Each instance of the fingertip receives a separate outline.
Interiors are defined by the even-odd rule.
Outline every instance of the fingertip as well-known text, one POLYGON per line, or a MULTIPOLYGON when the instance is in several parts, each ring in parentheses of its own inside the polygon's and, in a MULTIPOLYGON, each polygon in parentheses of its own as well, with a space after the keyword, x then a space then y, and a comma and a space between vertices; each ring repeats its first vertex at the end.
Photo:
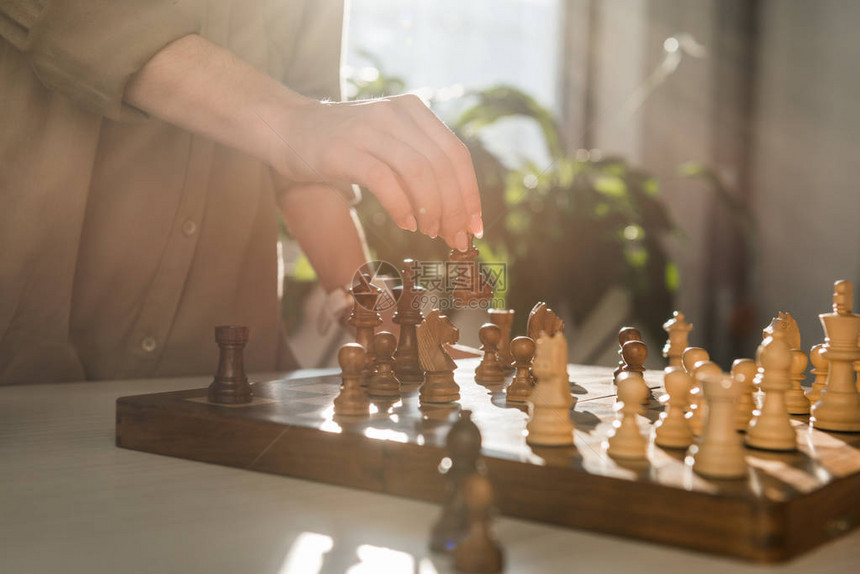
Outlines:
POLYGON ((455 235, 453 247, 461 252, 464 252, 468 250, 468 240, 467 235, 464 231, 460 231, 455 235))
POLYGON ((415 232, 418 228, 417 222, 414 216, 410 214, 404 221, 404 223, 401 227, 406 230, 413 232, 415 232))
POLYGON ((468 228, 469 232, 477 238, 479 239, 483 237, 484 231, 481 213, 476 213, 471 216, 468 228))

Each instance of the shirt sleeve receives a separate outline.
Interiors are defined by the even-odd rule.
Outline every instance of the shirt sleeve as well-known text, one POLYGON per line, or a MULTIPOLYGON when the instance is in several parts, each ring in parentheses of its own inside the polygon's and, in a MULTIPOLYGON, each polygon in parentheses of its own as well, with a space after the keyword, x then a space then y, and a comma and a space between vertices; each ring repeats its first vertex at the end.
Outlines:
POLYGON ((200 17, 180 2, 168 0, 0 0, 0 35, 24 54, 40 81, 49 88, 65 95, 81 106, 112 119, 142 114, 123 102, 125 87, 130 77, 145 65, 148 60, 169 43, 186 35, 197 33, 200 27, 200 17))

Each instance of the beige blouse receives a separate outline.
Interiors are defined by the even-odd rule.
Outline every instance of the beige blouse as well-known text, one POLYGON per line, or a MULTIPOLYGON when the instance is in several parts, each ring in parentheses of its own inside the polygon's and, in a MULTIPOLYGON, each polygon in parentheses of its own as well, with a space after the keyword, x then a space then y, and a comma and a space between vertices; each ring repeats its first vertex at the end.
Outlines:
POLYGON ((277 293, 276 253, 277 221, 273 174, 257 160, 144 115, 122 102, 126 80, 167 43, 196 32, 306 95, 338 99, 343 0, 201 0, 189 2, 164 0, 0 0, 0 384, 213 373, 218 355, 212 328, 220 324, 241 324, 251 327, 245 362, 252 372, 296 367, 283 336, 277 293))

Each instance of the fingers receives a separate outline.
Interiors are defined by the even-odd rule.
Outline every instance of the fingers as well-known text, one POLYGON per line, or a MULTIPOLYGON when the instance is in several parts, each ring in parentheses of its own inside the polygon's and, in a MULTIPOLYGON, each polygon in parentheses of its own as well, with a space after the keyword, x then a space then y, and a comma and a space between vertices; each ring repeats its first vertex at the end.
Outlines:
POLYGON ((347 181, 354 181, 371 190, 394 221, 400 228, 410 231, 417 231, 417 224, 410 199, 403 187, 397 175, 388 164, 369 153, 365 152, 354 146, 345 145, 341 146, 333 146, 331 154, 336 155, 340 173, 338 178, 347 181))
POLYGON ((403 101, 403 107, 416 123, 428 136, 435 143, 435 148, 445 155, 457 182, 457 189, 461 198, 468 220, 468 231, 479 238, 483 235, 482 211, 479 190, 473 164, 468 149, 446 125, 438 119, 434 113, 415 96, 407 95, 391 99, 403 101))
MULTIPOLYGON (((428 158, 426 152, 422 153, 411 144, 382 131, 368 131, 362 139, 364 150, 389 166, 397 175, 409 198, 421 231, 431 237, 435 237, 439 235, 443 213, 443 207, 439 191, 453 180, 453 174, 449 174, 447 183, 445 178, 428 158)), ((418 141, 420 146, 421 137, 413 137, 412 142, 418 141)))

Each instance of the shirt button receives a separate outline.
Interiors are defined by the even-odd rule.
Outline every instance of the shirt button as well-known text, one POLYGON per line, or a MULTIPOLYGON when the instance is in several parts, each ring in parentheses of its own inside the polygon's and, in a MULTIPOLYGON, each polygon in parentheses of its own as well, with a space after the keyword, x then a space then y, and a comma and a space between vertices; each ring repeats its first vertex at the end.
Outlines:
POLYGON ((157 342, 152 336, 148 336, 141 340, 141 347, 145 352, 150 353, 154 351, 157 346, 157 342))
POLYGON ((188 219, 183 223, 182 227, 182 231, 184 235, 189 237, 195 234, 197 230, 197 224, 192 220, 188 219))

